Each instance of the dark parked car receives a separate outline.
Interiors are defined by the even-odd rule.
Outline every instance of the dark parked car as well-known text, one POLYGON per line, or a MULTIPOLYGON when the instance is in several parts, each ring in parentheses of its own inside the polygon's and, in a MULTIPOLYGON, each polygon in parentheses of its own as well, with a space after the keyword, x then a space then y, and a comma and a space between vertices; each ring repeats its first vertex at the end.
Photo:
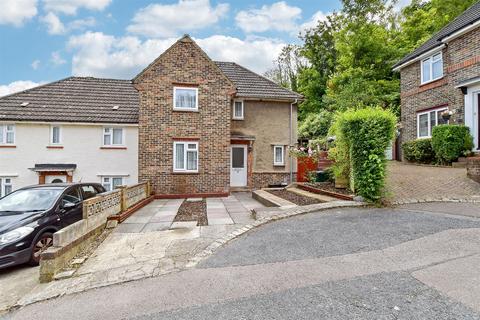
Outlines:
POLYGON ((26 187, 15 191, 0 199, 0 269, 23 263, 28 263, 32 265, 38 265, 40 260, 40 254, 53 244, 53 233, 69 225, 82 219, 82 205, 83 201, 106 191, 102 185, 94 183, 55 183, 26 187))

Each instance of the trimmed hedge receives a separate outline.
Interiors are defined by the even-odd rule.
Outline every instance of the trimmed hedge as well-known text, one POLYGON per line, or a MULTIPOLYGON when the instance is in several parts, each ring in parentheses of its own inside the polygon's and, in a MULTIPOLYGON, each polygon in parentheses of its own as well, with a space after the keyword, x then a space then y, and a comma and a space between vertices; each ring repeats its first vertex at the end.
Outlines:
POLYGON ((353 188, 355 192, 369 202, 378 202, 381 198, 385 182, 386 170, 386 157, 385 152, 390 143, 393 139, 396 122, 396 117, 391 111, 378 108, 366 108, 357 110, 349 110, 343 113, 338 119, 339 128, 348 143, 350 154, 351 172, 351 177, 353 181, 353 188))
POLYGON ((433 128, 432 133, 432 146, 438 162, 444 164, 448 164, 456 160, 460 157, 469 154, 473 147, 473 140, 468 127, 461 125, 441 125, 433 128))
POLYGON ((412 162, 424 163, 427 164, 435 162, 435 154, 432 145, 432 139, 428 138, 429 139, 420 139, 407 142, 403 143, 402 146, 403 154, 405 159, 412 162))

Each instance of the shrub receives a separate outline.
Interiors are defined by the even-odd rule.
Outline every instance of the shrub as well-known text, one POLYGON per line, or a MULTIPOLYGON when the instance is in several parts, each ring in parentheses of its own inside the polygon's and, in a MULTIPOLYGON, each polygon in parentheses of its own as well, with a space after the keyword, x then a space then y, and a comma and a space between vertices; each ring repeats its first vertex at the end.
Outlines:
POLYGON ((328 153, 329 159, 334 161, 334 162, 331 168, 334 177, 338 179, 344 179, 348 181, 350 180, 350 159, 349 155, 350 153, 348 144, 339 127, 340 119, 343 114, 337 114, 333 123, 329 130, 329 136, 335 136, 334 146, 330 148, 328 153))
POLYGON ((432 143, 432 139, 419 139, 414 141, 405 142, 402 146, 403 154, 406 160, 414 162, 423 163, 433 163, 435 160, 435 154, 433 150, 432 143))
POLYGON ((346 140, 349 147, 350 154, 351 172, 354 191, 368 201, 373 202, 380 200, 385 182, 386 162, 386 157, 385 152, 393 138, 395 129, 396 119, 395 115, 390 111, 379 108, 367 108, 356 110, 348 110, 339 117, 339 129, 346 140))
POLYGON ((473 146, 473 139, 470 133, 469 128, 462 125, 441 125, 433 128, 432 135, 432 146, 439 163, 448 164, 457 160, 459 157, 470 153, 473 146))

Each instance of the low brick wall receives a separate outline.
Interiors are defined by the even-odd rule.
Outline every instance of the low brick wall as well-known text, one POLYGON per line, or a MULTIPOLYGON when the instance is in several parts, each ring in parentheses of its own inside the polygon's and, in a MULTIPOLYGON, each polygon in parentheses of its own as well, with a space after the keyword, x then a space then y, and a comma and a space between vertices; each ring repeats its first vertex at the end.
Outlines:
MULTIPOLYGON (((252 188, 257 189, 268 187, 270 185, 284 183, 290 184, 290 173, 286 172, 253 172, 252 177, 252 188)), ((293 173, 293 179, 292 183, 296 181, 296 173, 293 173)))
POLYGON ((480 157, 469 157, 471 158, 467 158, 467 176, 473 180, 480 183, 480 157))
POLYGON ((150 190, 149 183, 145 182, 132 186, 126 186, 84 201, 83 204, 83 219, 58 231, 53 234, 53 246, 42 253, 40 264, 40 282, 47 282, 52 281, 61 270, 66 267, 70 260, 79 252, 86 247, 104 230, 108 217, 118 215, 139 203, 148 197, 150 190))

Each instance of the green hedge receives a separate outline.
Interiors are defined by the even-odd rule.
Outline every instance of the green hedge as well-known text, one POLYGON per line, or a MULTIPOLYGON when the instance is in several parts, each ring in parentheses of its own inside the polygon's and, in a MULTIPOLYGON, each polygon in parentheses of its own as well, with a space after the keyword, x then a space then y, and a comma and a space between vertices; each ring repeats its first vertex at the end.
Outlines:
POLYGON ((435 162, 435 154, 432 145, 432 139, 428 138, 429 139, 420 139, 407 142, 402 144, 403 155, 406 160, 414 162, 422 163, 426 163, 426 164, 435 162))
POLYGON ((343 113, 338 119, 339 128, 348 143, 350 154, 351 171, 354 191, 368 201, 373 202, 380 200, 385 182, 386 170, 386 159, 385 152, 390 143, 393 139, 396 121, 395 115, 390 111, 379 108, 367 108, 356 110, 349 110, 343 113))
POLYGON ((448 164, 469 153, 473 147, 473 139, 470 133, 469 128, 462 125, 441 125, 433 128, 432 133, 432 146, 438 162, 444 164, 448 164))

